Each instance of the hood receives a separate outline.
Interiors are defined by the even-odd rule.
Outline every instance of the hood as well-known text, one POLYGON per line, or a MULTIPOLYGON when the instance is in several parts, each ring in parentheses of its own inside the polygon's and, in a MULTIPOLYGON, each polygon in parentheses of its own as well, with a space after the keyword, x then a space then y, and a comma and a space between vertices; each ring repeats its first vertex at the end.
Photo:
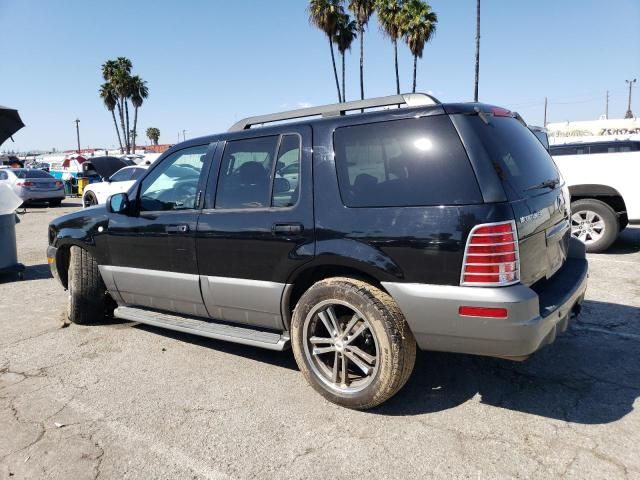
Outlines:
POLYGON ((104 179, 108 179, 116 172, 126 166, 135 165, 130 159, 107 156, 102 156, 100 157, 93 157, 87 160, 83 165, 83 171, 90 174, 95 172, 104 179))

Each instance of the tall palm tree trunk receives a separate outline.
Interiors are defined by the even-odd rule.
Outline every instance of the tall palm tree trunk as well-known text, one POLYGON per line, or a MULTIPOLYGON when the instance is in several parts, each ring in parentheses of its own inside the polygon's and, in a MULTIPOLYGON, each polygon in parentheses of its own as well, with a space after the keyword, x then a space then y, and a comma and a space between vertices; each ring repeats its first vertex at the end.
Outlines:
POLYGON ((345 77, 345 53, 342 53, 342 101, 346 103, 346 96, 345 77))
POLYGON ((341 101, 341 91, 339 82, 334 53, 332 40, 331 37, 328 37, 330 47, 332 63, 334 72, 335 79, 337 90, 339 102, 341 101))
POLYGON ((121 151, 121 153, 123 149, 122 142, 116 119, 115 112, 114 108, 113 110, 111 110, 113 120, 115 129, 117 134, 119 145, 121 151))
POLYGON ((395 68, 396 82, 396 88, 397 94, 400 94, 400 82, 399 77, 398 58, 397 39, 393 39, 394 49, 395 68))
POLYGON ((134 107, 134 113, 133 134, 133 149, 132 153, 136 154, 135 153, 136 149, 137 126, 138 106, 134 107))
POLYGON ((476 11, 477 9, 476 34, 476 41, 475 64, 475 73, 474 96, 474 102, 478 102, 479 73, 480 42, 480 0, 477 0, 476 11))
POLYGON ((130 130, 129 115, 128 102, 126 98, 125 97, 124 101, 126 116, 126 147, 127 153, 131 153, 130 150, 131 145, 130 130))
POLYGON ((417 60, 418 56, 416 55, 414 55, 413 76, 413 87, 412 92, 414 93, 416 92, 416 88, 417 68, 417 60))
MULTIPOLYGON (((124 106, 122 102, 122 99, 118 99, 118 108, 122 133, 123 140, 126 148, 127 144, 126 131, 124 116, 124 106)), ((124 153, 124 150, 121 152, 124 153)), ((128 150, 127 153, 129 153, 128 150)))
POLYGON ((364 76, 363 78, 364 73, 363 69, 364 59, 364 49, 363 45, 364 41, 364 27, 365 26, 361 25, 359 30, 360 30, 360 84, 361 99, 364 99, 364 76))

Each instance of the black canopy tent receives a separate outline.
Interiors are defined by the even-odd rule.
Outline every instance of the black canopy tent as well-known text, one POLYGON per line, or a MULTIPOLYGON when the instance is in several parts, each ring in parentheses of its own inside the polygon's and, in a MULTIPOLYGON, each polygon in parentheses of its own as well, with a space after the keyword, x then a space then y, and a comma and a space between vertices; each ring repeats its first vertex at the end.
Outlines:
POLYGON ((0 106, 0 146, 15 133, 25 126, 21 119, 18 110, 7 107, 0 106))

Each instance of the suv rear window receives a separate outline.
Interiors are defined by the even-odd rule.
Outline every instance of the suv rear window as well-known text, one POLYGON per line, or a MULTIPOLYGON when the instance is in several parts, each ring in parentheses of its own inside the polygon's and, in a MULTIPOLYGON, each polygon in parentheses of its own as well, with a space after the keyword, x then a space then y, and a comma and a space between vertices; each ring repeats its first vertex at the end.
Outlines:
POLYGON ((553 181, 559 182, 559 173, 550 155, 533 133, 519 121, 512 117, 500 117, 488 116, 488 125, 477 115, 462 116, 462 120, 471 128, 465 128, 465 134, 475 134, 479 142, 484 148, 495 169, 500 177, 508 197, 512 200, 539 194, 541 190, 547 187, 531 188, 544 182, 553 181))
POLYGON ((437 116, 399 120, 338 128, 334 134, 335 157, 341 196, 345 205, 349 207, 378 207, 474 204, 482 202, 482 197, 472 168, 456 131, 447 116, 437 116))

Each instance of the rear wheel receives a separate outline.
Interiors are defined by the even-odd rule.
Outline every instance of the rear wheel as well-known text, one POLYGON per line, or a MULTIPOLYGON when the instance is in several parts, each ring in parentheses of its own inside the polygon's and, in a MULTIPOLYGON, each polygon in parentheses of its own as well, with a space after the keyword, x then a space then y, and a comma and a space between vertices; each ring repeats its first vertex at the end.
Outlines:
POLYGON ((585 243, 586 250, 591 253, 598 253, 607 250, 614 242, 620 230, 619 220, 611 207, 605 203, 594 199, 581 199, 571 203, 571 232, 573 236, 585 243))
POLYGON ((73 245, 70 249, 70 262, 68 272, 68 318, 72 323, 81 324, 86 324, 98 322, 104 318, 107 305, 107 297, 106 288, 101 278, 96 260, 88 251, 73 245))
POLYGON ((330 401, 349 408, 366 409, 374 407, 386 401, 398 392, 409 378, 415 364, 416 350, 415 340, 398 306, 388 294, 365 282, 349 278, 330 278, 316 283, 300 299, 294 311, 292 322, 292 346, 296 360, 304 376, 314 389, 330 401))
POLYGON ((93 206, 98 204, 98 201, 96 196, 93 192, 89 191, 88 193, 87 191, 83 197, 83 201, 84 207, 88 207, 93 206))

